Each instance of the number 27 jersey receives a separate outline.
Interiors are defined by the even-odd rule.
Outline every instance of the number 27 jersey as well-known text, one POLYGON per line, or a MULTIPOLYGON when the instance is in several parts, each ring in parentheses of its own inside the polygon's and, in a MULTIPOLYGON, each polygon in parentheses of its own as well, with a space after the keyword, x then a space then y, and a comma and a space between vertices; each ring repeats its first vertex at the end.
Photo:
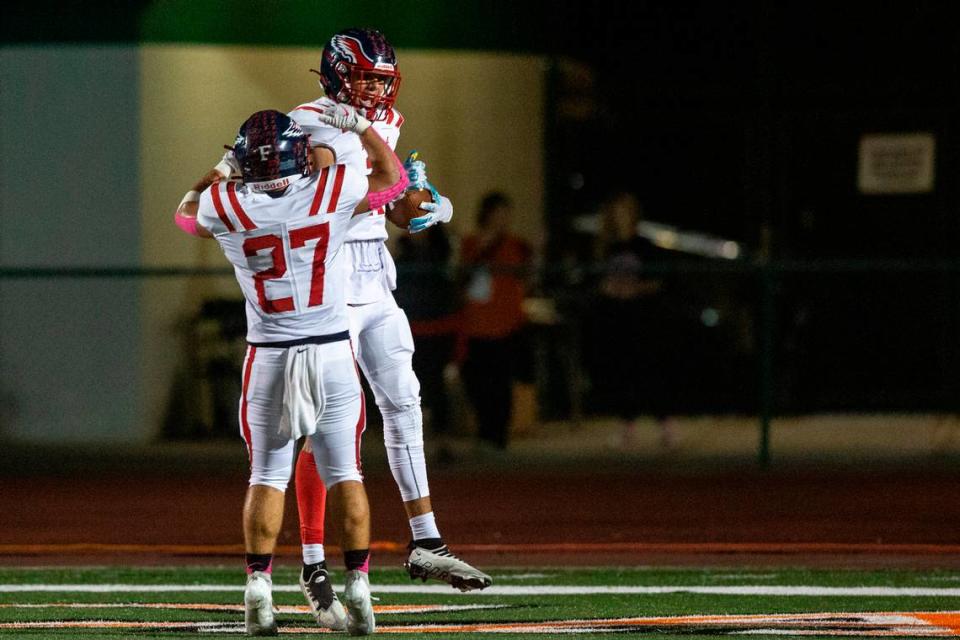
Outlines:
POLYGON ((355 207, 366 195, 368 185, 365 175, 352 168, 339 163, 317 173, 294 181, 283 195, 275 198, 263 193, 257 193, 231 182, 217 182, 202 194, 198 212, 198 222, 213 233, 225 255, 232 265, 246 301, 247 341, 256 344, 274 343, 342 332, 348 328, 343 275, 339 265, 340 251, 355 207))

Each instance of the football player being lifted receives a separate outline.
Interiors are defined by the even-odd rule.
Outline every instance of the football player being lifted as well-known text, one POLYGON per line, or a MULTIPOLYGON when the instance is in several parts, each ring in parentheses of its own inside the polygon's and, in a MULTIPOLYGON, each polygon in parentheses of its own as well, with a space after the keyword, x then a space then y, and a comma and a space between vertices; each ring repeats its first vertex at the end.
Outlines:
POLYGON ((317 113, 317 120, 348 132, 370 159, 370 173, 339 163, 313 172, 310 166, 308 137, 292 119, 277 111, 257 111, 242 126, 224 173, 238 172, 243 182, 217 181, 201 193, 188 191, 174 217, 178 227, 193 235, 216 239, 233 268, 246 302, 248 348, 243 368, 240 425, 248 449, 251 472, 242 516, 248 579, 244 597, 246 630, 249 635, 275 635, 277 631, 272 602, 272 558, 283 515, 284 495, 294 465, 297 438, 304 437, 310 442, 311 470, 327 486, 334 511, 342 524, 346 583, 342 626, 355 635, 373 634, 375 626, 369 586, 369 509, 360 469, 360 440, 365 424, 363 394, 351 347, 346 292, 341 263, 350 256, 343 248, 350 221, 400 196, 408 183, 406 172, 390 148, 362 115, 349 105, 334 104, 317 113))
MULTIPOLYGON (((346 293, 352 343, 360 366, 373 391, 382 418, 385 444, 391 471, 398 486, 409 521, 412 539, 405 565, 411 577, 440 579, 463 591, 486 588, 492 578, 453 555, 445 545, 433 513, 424 454, 420 385, 412 366, 414 347, 409 322, 391 294, 396 285, 396 268, 386 245, 385 208, 375 208, 352 219, 344 245, 347 272, 346 293)), ((369 171, 369 155, 356 136, 344 132, 324 120, 322 114, 336 104, 351 105, 363 114, 389 146, 395 150, 404 118, 394 107, 401 80, 394 49, 378 30, 350 28, 335 34, 323 49, 318 75, 325 96, 299 106, 288 114, 310 137, 315 164, 344 163, 362 172, 369 171)), ((308 441, 298 457, 295 474, 304 563, 300 583, 320 626, 340 628, 337 620, 340 607, 330 586, 323 553, 323 523, 326 488, 313 468, 315 456, 309 454, 312 443, 308 441)), ((427 182, 424 162, 409 158, 405 164, 412 189, 430 189, 433 201, 420 204, 423 215, 409 222, 411 234, 452 218, 452 204, 427 182)))

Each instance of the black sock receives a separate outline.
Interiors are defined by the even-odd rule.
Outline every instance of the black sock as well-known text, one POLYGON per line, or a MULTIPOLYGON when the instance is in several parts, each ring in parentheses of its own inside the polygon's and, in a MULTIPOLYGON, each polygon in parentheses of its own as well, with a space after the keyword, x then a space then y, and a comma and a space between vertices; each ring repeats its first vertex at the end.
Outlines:
POLYGON ((344 559, 346 570, 355 570, 364 568, 367 564, 369 559, 369 548, 365 549, 351 550, 344 551, 344 559))
POLYGON ((430 550, 438 549, 444 546, 442 538, 426 538, 422 539, 413 541, 414 546, 419 547, 430 550))
POLYGON ((327 566, 325 560, 316 563, 308 564, 304 563, 302 569, 302 576, 304 580, 309 579, 312 574, 319 569, 327 570, 327 566))
POLYGON ((258 571, 270 573, 272 568, 272 554, 254 554, 248 553, 245 555, 246 563, 246 570, 248 574, 258 571))

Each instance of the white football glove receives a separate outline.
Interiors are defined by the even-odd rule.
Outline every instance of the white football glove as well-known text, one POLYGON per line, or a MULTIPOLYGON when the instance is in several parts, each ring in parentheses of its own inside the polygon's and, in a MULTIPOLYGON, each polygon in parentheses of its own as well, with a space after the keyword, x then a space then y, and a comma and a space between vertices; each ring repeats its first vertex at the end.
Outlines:
POLYGON ((418 206, 428 214, 410 220, 408 226, 409 233, 413 234, 424 230, 438 223, 446 223, 451 220, 453 213, 452 202, 447 198, 441 195, 434 193, 438 200, 437 202, 423 202, 418 206))
POLYGON ((332 105, 324 106, 322 113, 318 114, 318 119, 322 122, 333 127, 353 132, 359 135, 363 133, 371 126, 371 122, 359 113, 356 108, 348 104, 337 103, 332 105))
POLYGON ((227 150, 219 163, 213 168, 226 180, 242 178, 242 170, 232 150, 227 150))

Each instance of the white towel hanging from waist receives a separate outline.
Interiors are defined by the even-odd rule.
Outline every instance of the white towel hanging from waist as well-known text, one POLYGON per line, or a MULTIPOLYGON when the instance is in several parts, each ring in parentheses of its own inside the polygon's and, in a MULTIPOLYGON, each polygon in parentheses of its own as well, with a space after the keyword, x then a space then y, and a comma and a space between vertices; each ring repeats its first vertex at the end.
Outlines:
POLYGON ((323 381, 323 369, 320 351, 322 345, 306 344, 287 349, 284 377, 283 410, 279 427, 280 435, 296 439, 314 434, 324 406, 323 381))

